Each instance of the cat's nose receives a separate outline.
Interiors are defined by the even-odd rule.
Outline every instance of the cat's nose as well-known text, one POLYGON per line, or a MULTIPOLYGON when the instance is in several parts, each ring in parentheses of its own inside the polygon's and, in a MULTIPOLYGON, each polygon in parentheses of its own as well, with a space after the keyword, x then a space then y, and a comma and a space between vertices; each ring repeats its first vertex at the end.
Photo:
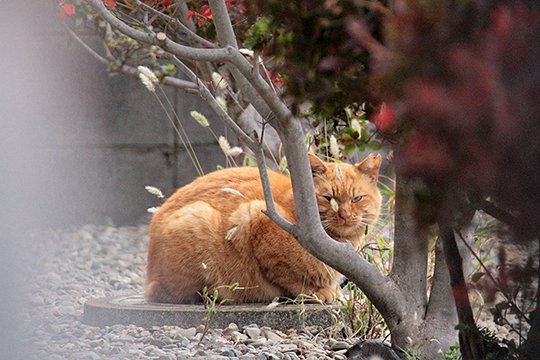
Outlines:
POLYGON ((337 213, 338 217, 343 220, 349 220, 349 219, 351 216, 350 212, 343 208, 339 208, 338 212, 337 213))

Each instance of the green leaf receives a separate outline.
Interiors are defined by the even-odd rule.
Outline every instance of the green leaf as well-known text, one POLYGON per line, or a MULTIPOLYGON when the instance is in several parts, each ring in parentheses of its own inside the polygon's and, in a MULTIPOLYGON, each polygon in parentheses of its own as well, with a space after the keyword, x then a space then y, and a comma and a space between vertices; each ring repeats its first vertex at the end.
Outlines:
POLYGON ((239 286, 239 283, 236 282, 232 284, 229 286, 229 288, 231 291, 236 291, 239 286))
POLYGON ((483 272, 479 272, 481 271, 477 272, 471 276, 471 278, 472 282, 476 283, 477 282, 486 274, 483 272))
POLYGON ((345 144, 344 150, 343 148, 344 153, 348 154, 348 155, 352 153, 356 150, 356 146, 353 144, 347 144, 346 146, 345 144))

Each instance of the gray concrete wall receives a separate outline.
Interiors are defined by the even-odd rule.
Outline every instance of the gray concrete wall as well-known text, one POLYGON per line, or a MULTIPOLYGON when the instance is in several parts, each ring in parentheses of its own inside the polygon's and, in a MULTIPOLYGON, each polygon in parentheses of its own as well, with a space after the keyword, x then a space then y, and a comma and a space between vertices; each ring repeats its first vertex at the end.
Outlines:
MULTIPOLYGON (((121 75, 110 76, 103 65, 93 58, 77 44, 73 42, 57 24, 51 24, 43 27, 48 29, 41 39, 53 50, 52 61, 60 66, 49 73, 54 88, 50 91, 59 99, 65 99, 61 109, 42 112, 40 121, 48 127, 53 136, 39 141, 39 151, 44 153, 43 169, 36 168, 36 177, 41 172, 52 167, 58 169, 53 177, 43 178, 43 188, 46 192, 36 199, 35 206, 48 213, 47 220, 52 226, 83 223, 103 224, 112 221, 115 225, 149 221, 148 207, 159 205, 160 200, 149 194, 143 189, 147 185, 157 186, 168 196, 178 187, 192 181, 197 175, 193 165, 164 111, 152 93, 148 92, 138 80, 121 75), (49 209, 48 204, 60 202, 63 209, 59 211, 49 209)), ((225 134, 223 126, 199 97, 175 89, 167 88, 166 92, 189 136, 205 172, 213 171, 218 164, 224 164, 225 159, 209 130, 204 129, 189 116, 190 111, 196 110, 208 116, 216 135, 225 134)), ((97 37, 85 36, 85 40, 101 51, 101 46, 97 37)), ((48 94, 43 94, 43 98, 27 100, 31 102, 47 101, 48 94)))

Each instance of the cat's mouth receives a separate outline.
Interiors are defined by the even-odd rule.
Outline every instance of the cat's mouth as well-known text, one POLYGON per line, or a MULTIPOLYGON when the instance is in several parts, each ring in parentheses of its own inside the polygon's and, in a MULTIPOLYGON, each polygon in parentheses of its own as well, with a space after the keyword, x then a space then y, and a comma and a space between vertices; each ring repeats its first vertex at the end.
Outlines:
POLYGON ((349 219, 344 219, 337 217, 322 221, 324 229, 333 233, 341 233, 345 232, 349 233, 351 232, 360 231, 361 227, 363 226, 361 221, 357 220, 349 219))
POLYGON ((344 219, 336 214, 335 216, 332 216, 322 221, 323 227, 327 230, 333 233, 347 233, 351 234, 357 232, 362 231, 363 227, 371 225, 373 222, 373 218, 368 214, 363 215, 359 217, 355 217, 344 219))

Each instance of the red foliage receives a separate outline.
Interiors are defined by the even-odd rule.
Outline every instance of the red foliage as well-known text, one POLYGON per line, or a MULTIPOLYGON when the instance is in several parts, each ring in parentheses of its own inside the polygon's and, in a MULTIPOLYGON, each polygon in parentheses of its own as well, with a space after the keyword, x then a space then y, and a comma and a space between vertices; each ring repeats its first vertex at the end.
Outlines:
MULTIPOLYGON (((196 22, 198 27, 203 26, 207 19, 208 20, 213 18, 213 16, 210 8, 209 5, 202 5, 198 12, 190 10, 188 11, 187 20, 188 20, 192 19, 194 15, 196 18, 196 22)), ((225 2, 228 10, 230 10, 232 6, 231 1, 232 0, 226 0, 225 2)))
POLYGON ((63 3, 60 5, 60 9, 59 14, 60 18, 64 18, 67 15, 73 15, 76 13, 75 8, 72 4, 67 3, 63 3))
POLYGON ((285 81, 281 75, 277 71, 273 72, 266 70, 266 73, 268 77, 271 81, 273 83, 282 86, 285 82, 285 81))
POLYGON ((380 109, 376 114, 373 120, 374 123, 377 127, 379 131, 383 133, 387 133, 391 131, 395 125, 396 119, 395 111, 391 105, 382 104, 384 105, 380 109))
POLYGON ((517 0, 511 5, 501 5, 494 1, 480 1, 470 0, 462 6, 441 5, 435 12, 432 5, 420 5, 396 17, 390 27, 392 36, 390 42, 393 58, 382 60, 373 67, 378 70, 372 80, 379 90, 378 95, 389 103, 395 114, 391 116, 381 111, 374 119, 384 135, 391 136, 399 135, 405 151, 396 154, 400 169, 408 175, 421 179, 439 204, 436 209, 455 209, 455 192, 465 192, 475 198, 489 198, 518 217, 514 228, 526 236, 540 233, 538 215, 540 208, 540 106, 540 14, 517 0))
POLYGON ((108 7, 113 8, 117 6, 117 5, 116 1, 112 0, 103 0, 103 3, 108 7))

